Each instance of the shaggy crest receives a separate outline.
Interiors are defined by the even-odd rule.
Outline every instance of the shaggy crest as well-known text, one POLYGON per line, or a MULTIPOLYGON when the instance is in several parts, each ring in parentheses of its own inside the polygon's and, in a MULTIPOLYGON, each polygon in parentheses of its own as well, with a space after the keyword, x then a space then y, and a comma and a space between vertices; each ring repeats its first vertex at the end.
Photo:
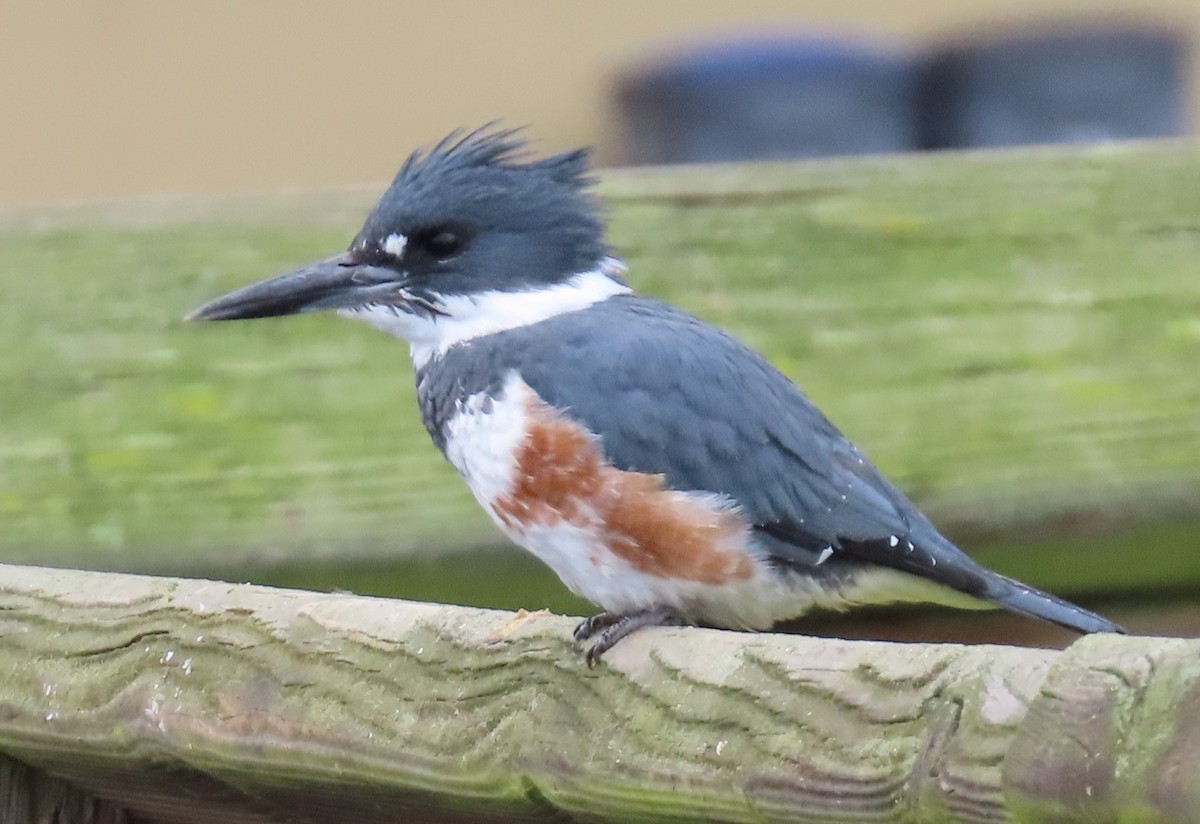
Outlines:
POLYGON ((451 176, 460 171, 488 169, 541 174, 560 184, 583 190, 595 182, 588 172, 589 149, 582 148, 545 158, 531 158, 531 143, 522 137, 523 128, 499 129, 494 121, 470 132, 459 129, 454 130, 431 148, 415 150, 405 161, 393 182, 393 186, 419 185, 427 179, 451 176))

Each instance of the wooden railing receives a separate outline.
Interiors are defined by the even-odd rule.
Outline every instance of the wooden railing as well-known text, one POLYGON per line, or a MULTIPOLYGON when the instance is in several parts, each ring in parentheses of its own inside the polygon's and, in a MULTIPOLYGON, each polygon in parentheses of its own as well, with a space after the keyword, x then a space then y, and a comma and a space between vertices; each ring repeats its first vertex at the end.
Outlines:
POLYGON ((1011 647, 872 643, 683 628, 639 631, 590 670, 570 642, 571 619, 538 612, 525 614, 198 581, 10 566, 0 568, 0 745, 9 821, 118 822, 122 810, 138 821, 333 822, 528 820, 887 821, 1197 821, 1200 812, 1200 639, 1086 636, 1062 652, 1011 647), (76 810, 70 818, 20 817, 27 810, 76 810))

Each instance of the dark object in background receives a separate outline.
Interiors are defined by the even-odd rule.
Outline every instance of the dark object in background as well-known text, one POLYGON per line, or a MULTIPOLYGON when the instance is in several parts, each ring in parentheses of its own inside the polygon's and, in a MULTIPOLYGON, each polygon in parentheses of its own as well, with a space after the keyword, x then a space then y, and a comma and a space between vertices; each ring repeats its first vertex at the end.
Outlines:
POLYGON ((902 151, 914 148, 915 69, 910 61, 861 47, 808 40, 772 40, 710 46, 634 70, 618 83, 617 102, 624 132, 622 160, 635 164, 703 162, 789 158, 902 151))
POLYGON ((1186 44, 1170 33, 1141 30, 1066 30, 1058 29, 955 46, 935 55, 924 70, 921 85, 921 148, 992 147, 1039 143, 1085 142, 1178 135, 1186 132, 1186 44))

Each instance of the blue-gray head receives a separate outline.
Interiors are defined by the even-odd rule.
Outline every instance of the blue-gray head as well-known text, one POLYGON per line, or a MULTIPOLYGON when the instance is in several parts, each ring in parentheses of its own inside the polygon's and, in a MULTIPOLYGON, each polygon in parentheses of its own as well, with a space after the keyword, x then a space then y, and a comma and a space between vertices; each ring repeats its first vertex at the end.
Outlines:
POLYGON ((265 317, 328 309, 369 322, 419 347, 442 349, 463 338, 526 323, 627 290, 618 277, 619 265, 607 257, 598 205, 590 192, 585 149, 541 159, 528 159, 526 144, 512 131, 485 128, 468 134, 453 133, 429 150, 410 155, 346 252, 216 299, 190 314, 194 320, 223 320, 265 317))

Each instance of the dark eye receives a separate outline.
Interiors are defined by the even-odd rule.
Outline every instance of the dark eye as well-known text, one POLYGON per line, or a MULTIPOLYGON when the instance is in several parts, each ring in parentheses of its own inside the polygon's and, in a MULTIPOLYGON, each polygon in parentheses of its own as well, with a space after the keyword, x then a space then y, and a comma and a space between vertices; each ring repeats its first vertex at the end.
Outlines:
POLYGON ((439 260, 446 260, 456 257, 464 251, 467 245, 466 235, 458 230, 450 228, 439 228, 424 234, 421 244, 430 255, 439 260))

